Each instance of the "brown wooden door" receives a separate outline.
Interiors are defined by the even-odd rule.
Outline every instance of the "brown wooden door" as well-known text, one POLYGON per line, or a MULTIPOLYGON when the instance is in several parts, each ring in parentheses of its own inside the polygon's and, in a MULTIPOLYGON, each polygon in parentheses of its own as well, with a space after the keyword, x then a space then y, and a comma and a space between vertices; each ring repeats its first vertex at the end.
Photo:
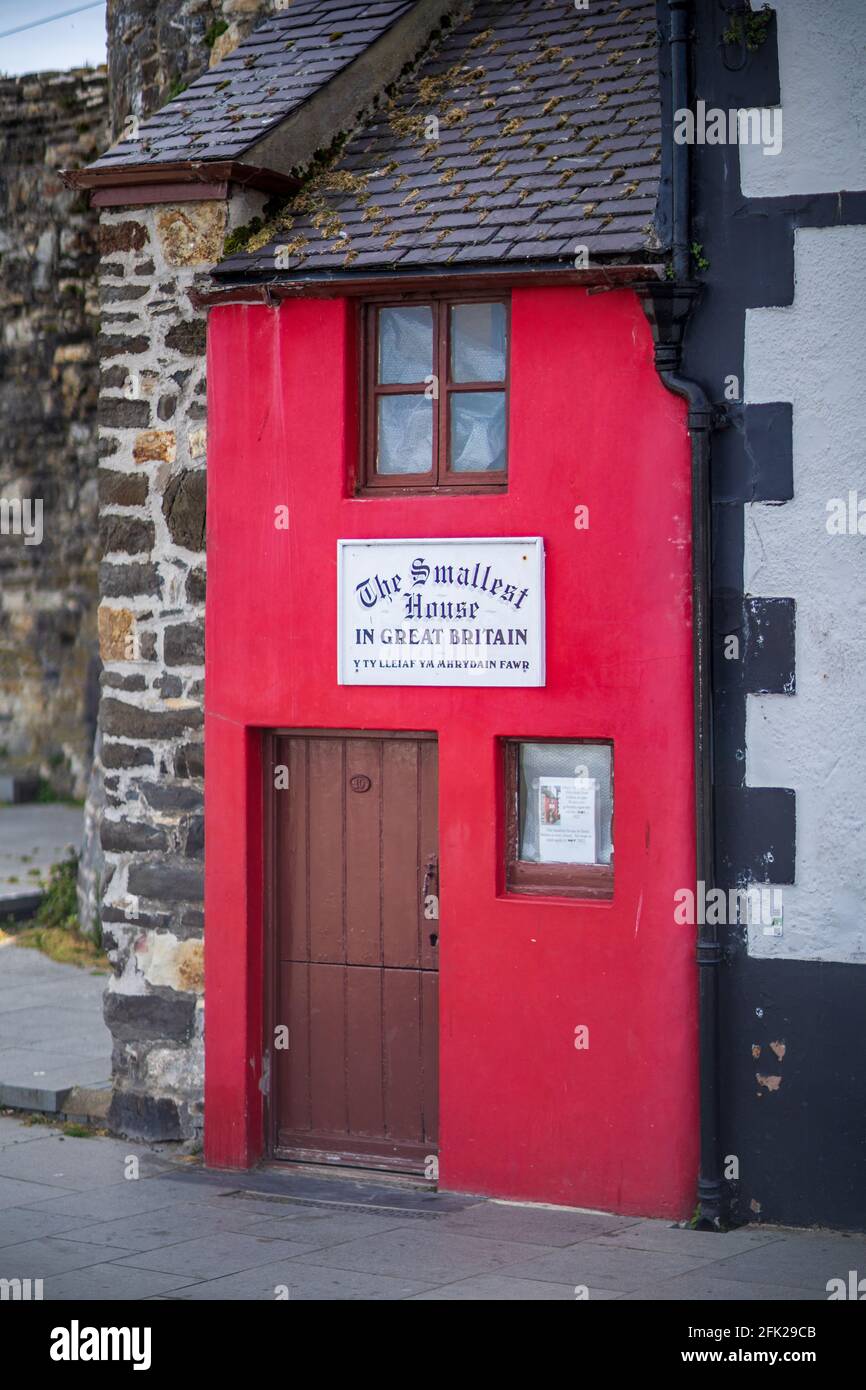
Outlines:
POLYGON ((418 1171, 436 1151, 438 1103, 438 756, 433 735, 316 734, 274 735, 270 773, 271 1001, 268 1042, 271 1058, 271 1152, 278 1157, 418 1171), (287 1047, 274 1045, 280 1025, 288 1030, 287 1047))

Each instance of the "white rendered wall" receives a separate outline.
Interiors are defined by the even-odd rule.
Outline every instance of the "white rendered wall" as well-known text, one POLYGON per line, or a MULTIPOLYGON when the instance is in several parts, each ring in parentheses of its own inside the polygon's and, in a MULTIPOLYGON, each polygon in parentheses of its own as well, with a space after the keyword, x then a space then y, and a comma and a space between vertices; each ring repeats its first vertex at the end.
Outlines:
POLYGON ((782 937, 766 936, 760 924, 749 929, 751 954, 866 962, 866 535, 830 535, 826 529, 828 499, 847 498, 851 488, 866 496, 866 227, 800 230, 795 237, 796 297, 790 308, 752 310, 747 314, 745 388, 748 402, 793 401, 794 499, 782 505, 753 504, 745 508, 744 586, 746 594, 796 599, 796 695, 747 696, 746 759, 748 785, 793 787, 797 795, 796 884, 783 888, 784 920, 782 937))
MULTIPOLYGON (((748 402, 792 401, 794 498, 783 505, 753 504, 745 508, 744 590, 746 594, 796 599, 796 694, 746 697, 746 781, 751 786, 792 787, 797 795, 796 883, 781 890, 784 909, 782 936, 768 935, 761 924, 749 927, 749 954, 766 957, 866 963, 866 534, 829 535, 827 502, 855 491, 866 500, 866 226, 799 229, 795 235, 795 298, 791 307, 750 310, 746 317, 744 399, 748 402)), ((741 147, 742 190, 749 197, 866 190, 866 0, 774 0, 778 18, 784 144, 779 156, 764 156, 759 147, 741 147)))
POLYGON ((758 145, 741 147, 741 188, 748 197, 762 197, 866 189, 866 0, 772 0, 777 17, 783 127, 781 152, 766 156, 758 145))

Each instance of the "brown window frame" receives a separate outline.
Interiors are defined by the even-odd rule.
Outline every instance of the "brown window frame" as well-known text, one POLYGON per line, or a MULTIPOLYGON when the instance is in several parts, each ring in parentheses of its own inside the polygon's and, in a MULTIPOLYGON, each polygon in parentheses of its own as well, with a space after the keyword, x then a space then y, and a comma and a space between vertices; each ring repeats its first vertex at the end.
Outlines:
POLYGON ((423 494, 502 493, 508 489, 508 408, 510 389, 511 340, 511 295, 500 293, 441 293, 437 294, 402 295, 367 301, 362 307, 361 408, 362 429, 359 492, 370 495, 419 493, 423 494), (378 382, 378 320, 382 308, 409 307, 430 307, 432 312, 434 355, 431 373, 438 378, 439 397, 431 402, 434 415, 431 471, 424 474, 381 474, 376 471, 378 401, 381 396, 417 394, 425 389, 425 382, 382 384, 378 382), (480 391, 505 393, 506 403, 506 468, 495 472, 453 472, 448 469, 451 394, 480 391), (506 358, 504 379, 497 382, 451 382, 450 377, 450 311, 453 306, 469 303, 502 303, 506 312, 506 358))
MULTIPOLYGON (((519 748, 522 743, 603 743, 613 748, 612 740, 583 738, 543 737, 528 735, 521 738, 502 739, 505 803, 505 890, 507 894, 564 897, 575 899, 609 901, 614 897, 614 852, 610 864, 593 865, 543 864, 519 859, 520 816, 519 811, 519 748)), ((613 789, 614 767, 612 750, 611 757, 611 785, 613 789)))

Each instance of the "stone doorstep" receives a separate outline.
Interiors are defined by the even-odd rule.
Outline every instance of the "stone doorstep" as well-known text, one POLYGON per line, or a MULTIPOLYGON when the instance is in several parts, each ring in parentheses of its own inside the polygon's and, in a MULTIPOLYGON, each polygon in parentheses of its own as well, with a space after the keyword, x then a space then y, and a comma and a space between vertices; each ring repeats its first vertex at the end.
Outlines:
POLYGON ((39 1112, 55 1116, 64 1123, 102 1123, 106 1119, 112 1095, 111 1086, 97 1087, 74 1086, 59 1088, 17 1085, 0 1082, 0 1107, 30 1112, 39 1112))

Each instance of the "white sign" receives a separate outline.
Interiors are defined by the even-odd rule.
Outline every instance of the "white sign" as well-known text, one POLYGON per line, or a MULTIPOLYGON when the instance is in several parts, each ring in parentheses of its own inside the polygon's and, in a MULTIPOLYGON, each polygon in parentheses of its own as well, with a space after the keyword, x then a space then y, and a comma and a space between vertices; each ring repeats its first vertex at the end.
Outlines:
POLYGON ((338 540, 338 682, 345 685, 544 686, 544 555, 542 538, 338 540))
POLYGON ((556 777, 539 779, 538 788, 539 834, 539 862, 549 863, 592 864, 596 863, 597 781, 591 777, 556 777))

